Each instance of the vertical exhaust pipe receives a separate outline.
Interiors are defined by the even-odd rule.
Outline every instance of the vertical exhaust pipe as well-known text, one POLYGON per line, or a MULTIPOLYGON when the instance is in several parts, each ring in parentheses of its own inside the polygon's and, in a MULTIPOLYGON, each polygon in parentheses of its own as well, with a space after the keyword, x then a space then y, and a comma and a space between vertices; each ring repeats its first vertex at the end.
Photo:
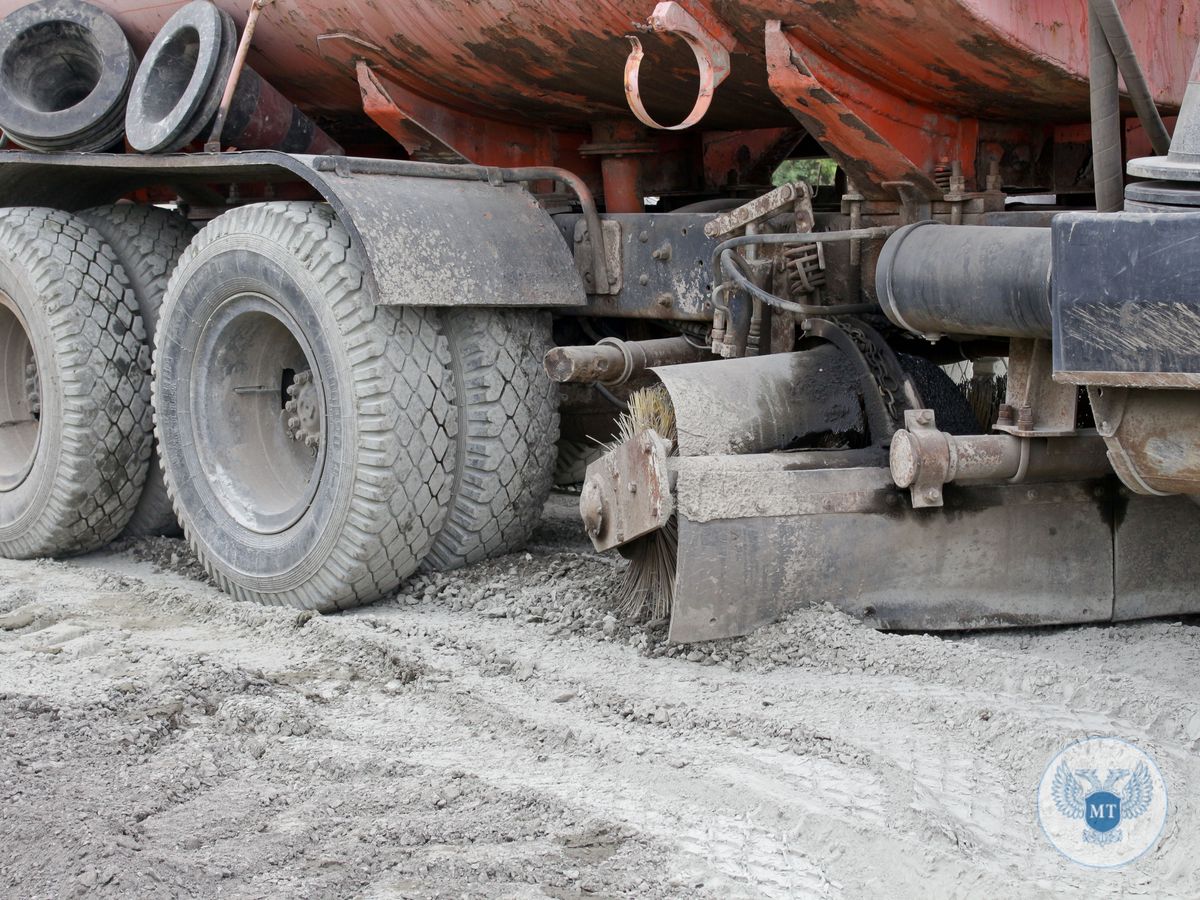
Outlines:
MULTIPOLYGON (((237 29, 232 17, 205 0, 195 0, 173 14, 151 44, 133 80, 126 115, 126 132, 131 147, 146 153, 179 151, 209 134, 235 61, 238 41, 237 29)), ((246 65, 241 72, 221 135, 221 145, 244 149, 272 149, 290 153, 341 154, 342 148, 253 69, 246 65)))
POLYGON ((121 141, 124 129, 126 103, 137 61, 122 30, 111 16, 82 0, 40 0, 12 12, 0 22, 0 127, 20 146, 39 151, 97 151, 111 149, 121 141))

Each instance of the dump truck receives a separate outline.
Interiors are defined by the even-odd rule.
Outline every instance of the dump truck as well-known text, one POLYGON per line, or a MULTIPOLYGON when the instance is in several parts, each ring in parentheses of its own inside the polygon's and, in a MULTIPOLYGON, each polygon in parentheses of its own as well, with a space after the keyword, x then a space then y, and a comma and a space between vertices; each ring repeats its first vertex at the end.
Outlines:
POLYGON ((829 602, 880 628, 942 629, 1121 620, 1198 611, 1200 490, 1200 178, 1200 4, 1189 0, 846 0, 794 4, 783 0, 322 2, 275 0, 132 4, 116 0, 0 0, 0 555, 23 558, 88 553, 123 535, 183 533, 214 582, 236 598, 329 612, 382 598, 418 569, 450 569, 521 548, 556 480, 580 480, 581 524, 597 548, 630 558, 622 599, 632 614, 668 619, 672 641, 739 636, 800 604, 829 602))

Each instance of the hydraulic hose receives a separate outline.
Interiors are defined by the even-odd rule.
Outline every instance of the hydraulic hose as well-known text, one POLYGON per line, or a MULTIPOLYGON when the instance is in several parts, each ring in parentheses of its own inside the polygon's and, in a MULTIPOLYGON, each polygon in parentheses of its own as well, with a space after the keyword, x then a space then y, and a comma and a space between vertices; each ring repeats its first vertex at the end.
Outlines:
POLYGON ((806 317, 863 314, 879 310, 878 304, 847 304, 832 306, 823 306, 799 304, 774 295, 753 284, 741 271, 736 261, 736 257, 732 250, 726 250, 720 256, 720 271, 738 287, 768 306, 806 317))
MULTIPOLYGON (((820 306, 800 304, 774 295, 753 284, 741 269, 734 248, 749 245, 795 245, 869 239, 885 239, 897 229, 890 227, 877 227, 838 232, 767 234, 743 235, 727 239, 718 245, 713 251, 713 269, 722 273, 739 289, 743 290, 753 298, 771 307, 805 317, 828 315, 855 315, 876 311, 880 308, 875 304, 847 304, 836 306, 820 306)), ((728 310, 718 302, 720 294, 728 289, 723 282, 715 285, 712 300, 715 310, 728 310)))
POLYGON ((1159 155, 1165 155, 1169 152, 1171 139, 1153 98, 1115 0, 1089 0, 1089 4, 1101 26, 1140 121, 1147 134, 1155 152, 1159 155))
POLYGON ((1117 212, 1124 208, 1124 174, 1117 62, 1105 35, 1095 3, 1089 3, 1090 92, 1093 156, 1093 173, 1097 212, 1117 212))

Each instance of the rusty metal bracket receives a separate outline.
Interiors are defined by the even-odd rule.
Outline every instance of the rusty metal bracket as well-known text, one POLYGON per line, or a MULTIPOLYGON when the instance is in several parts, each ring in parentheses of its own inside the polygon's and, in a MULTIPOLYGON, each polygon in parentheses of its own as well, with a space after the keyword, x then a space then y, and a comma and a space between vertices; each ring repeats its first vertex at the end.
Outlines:
POLYGON ((1074 384, 1060 383, 1053 380, 1052 343, 1047 339, 1013 338, 1010 342, 1009 368, 1006 400, 994 429, 1021 437, 1042 437, 1068 436, 1076 433, 1078 389, 1074 384))
POLYGON ((664 527, 674 513, 674 501, 670 486, 670 472, 668 458, 672 444, 652 430, 645 429, 631 439, 616 446, 588 467, 580 502, 580 512, 587 532, 597 550, 601 551, 615 548, 664 527))
POLYGON ((771 20, 766 25, 765 42, 769 84, 776 96, 839 165, 868 200, 891 200, 896 198, 898 186, 903 182, 927 201, 942 200, 942 193, 934 181, 865 121, 816 76, 804 60, 806 50, 784 29, 778 20, 771 20))
POLYGON ((601 220, 602 248, 593 247, 591 230, 583 218, 576 223, 573 239, 575 262, 586 289, 589 293, 607 295, 619 294, 623 287, 623 239, 621 222, 606 218, 601 220), (607 276, 607 283, 601 283, 595 268, 599 253, 604 253, 607 276))
POLYGON ((260 15, 264 7, 274 2, 274 0, 252 0, 248 16, 213 124, 210 135, 204 146, 204 152, 212 153, 221 152, 221 139, 225 124, 253 38, 260 15))
POLYGON ((783 185, 735 209, 715 216, 704 228, 705 235, 711 238, 722 237, 771 217, 779 212, 788 210, 796 205, 805 206, 811 217, 812 190, 805 182, 791 182, 783 185))
POLYGON ((729 52, 737 45, 734 37, 719 19, 695 0, 684 0, 698 16, 678 2, 659 2, 642 30, 655 33, 669 33, 682 37, 692 49, 698 65, 700 81, 698 96, 691 112, 681 123, 671 126, 659 124, 646 110, 641 98, 639 85, 640 67, 645 54, 640 39, 635 35, 627 35, 633 47, 625 65, 624 82, 627 101, 636 118, 646 126, 659 130, 683 130, 698 124, 708 112, 716 89, 730 74, 729 52))
POLYGON ((905 428, 895 433, 890 451, 890 468, 897 487, 910 489, 913 508, 935 508, 944 506, 942 486, 953 480, 957 464, 956 444, 937 428, 934 411, 929 409, 905 410, 904 417, 905 428))
POLYGON ((435 162, 464 163, 473 161, 416 121, 396 104, 397 85, 384 83, 366 59, 359 59, 356 63, 356 70, 364 112, 377 124, 401 144, 412 159, 435 162))

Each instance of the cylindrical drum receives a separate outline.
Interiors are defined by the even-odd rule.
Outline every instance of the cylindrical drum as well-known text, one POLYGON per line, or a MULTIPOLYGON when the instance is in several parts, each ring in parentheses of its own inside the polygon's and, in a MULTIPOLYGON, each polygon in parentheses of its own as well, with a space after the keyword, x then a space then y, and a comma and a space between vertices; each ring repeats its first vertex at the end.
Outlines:
POLYGON ((1049 338, 1052 330, 1051 304, 1052 234, 1047 228, 945 225, 935 222, 921 222, 901 228, 886 241, 877 266, 877 288, 881 305, 892 323, 922 336, 967 335, 1049 338))

